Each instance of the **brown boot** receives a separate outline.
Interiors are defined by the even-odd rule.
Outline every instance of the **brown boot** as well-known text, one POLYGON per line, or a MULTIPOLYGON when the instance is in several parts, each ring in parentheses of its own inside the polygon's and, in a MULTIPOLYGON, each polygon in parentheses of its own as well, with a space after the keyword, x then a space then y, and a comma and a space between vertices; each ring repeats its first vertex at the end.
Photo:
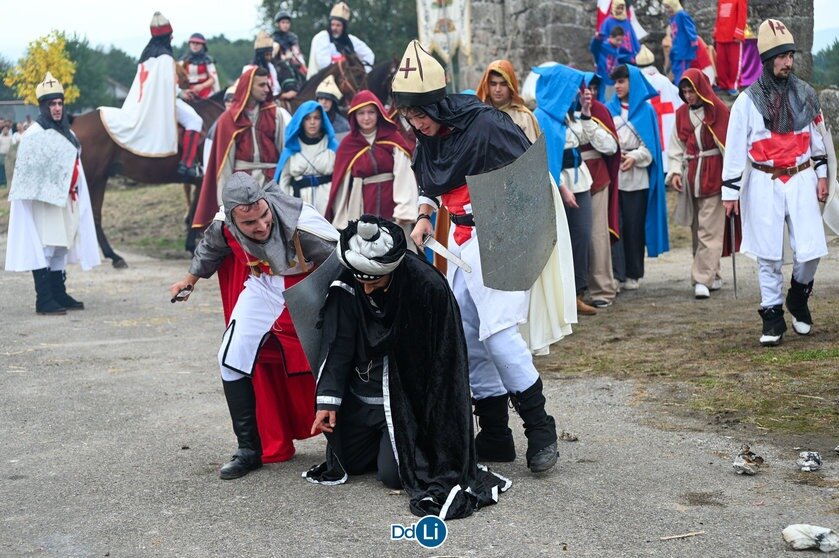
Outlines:
POLYGON ((583 300, 583 295, 577 295, 577 311, 579 315, 587 315, 589 316, 597 314, 597 309, 587 304, 583 300))

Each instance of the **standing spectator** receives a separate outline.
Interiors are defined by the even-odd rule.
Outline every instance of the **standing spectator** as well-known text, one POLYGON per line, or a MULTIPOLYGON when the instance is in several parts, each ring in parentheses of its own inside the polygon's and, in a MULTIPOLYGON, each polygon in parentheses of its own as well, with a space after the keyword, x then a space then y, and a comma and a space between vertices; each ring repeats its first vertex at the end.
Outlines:
POLYGON ((679 85, 680 93, 686 104, 677 110, 677 125, 670 142, 668 154, 670 162, 666 183, 680 193, 676 214, 677 224, 691 227, 693 256, 692 275, 695 299, 708 299, 711 291, 721 289, 720 262, 726 229, 725 212, 721 199, 723 151, 725 147, 729 116, 729 109, 713 92, 711 85, 705 74, 694 67, 686 71, 679 85))
POLYGON ((714 36, 716 54, 717 86, 732 95, 736 95, 740 84, 741 57, 747 19, 747 0, 718 0, 717 15, 714 36))
POLYGON ((621 46, 631 53, 633 59, 640 50, 641 46, 632 23, 629 19, 625 0, 613 0, 611 4, 611 9, 610 16, 604 20, 598 32, 603 37, 611 37, 613 28, 617 26, 621 27, 624 31, 621 46))
POLYGON ((415 175, 411 168, 412 148, 399 132, 396 124, 388 118, 380 100, 371 91, 363 90, 354 96, 349 112, 351 132, 341 142, 337 151, 330 194, 325 216, 339 229, 343 229, 349 220, 359 219, 362 214, 369 214, 399 223, 408 234, 412 230, 417 214, 418 190, 415 175))
POLYGON ((22 135, 26 128, 25 123, 11 123, 10 142, 10 147, 4 158, 5 170, 7 182, 10 186, 12 183, 18 148, 22 135))
POLYGON ((315 101, 306 101, 297 110, 286 130, 285 145, 275 172, 274 179, 286 193, 314 206, 320 214, 324 215, 329 195, 336 152, 338 144, 335 139, 334 132, 323 107, 315 101))
POLYGON ((695 24, 692 18, 682 7, 679 0, 664 0, 664 5, 669 16, 669 26, 672 43, 670 54, 671 69, 674 83, 680 83, 681 75, 690 67, 692 62, 697 57, 698 37, 695 24))
POLYGON ((0 122, 0 186, 4 186, 7 182, 5 168, 5 162, 6 156, 11 147, 12 135, 10 124, 7 120, 0 122))
POLYGON ((658 124, 655 111, 647 101, 658 94, 644 77, 641 71, 633 66, 620 66, 613 71, 612 77, 615 81, 616 94, 607 105, 613 117, 618 133, 622 159, 619 180, 620 195, 621 241, 613 245, 613 259, 616 267, 615 274, 619 280, 625 280, 624 289, 637 290, 644 275, 644 249, 646 244, 648 257, 654 257, 670 249, 667 229, 665 192, 658 124))
POLYGON ((482 101, 508 114, 514 122, 520 127, 531 142, 535 142, 540 133, 539 126, 534 114, 526 107, 519 93, 518 81, 512 64, 506 60, 495 60, 488 65, 476 92, 476 96, 482 101))

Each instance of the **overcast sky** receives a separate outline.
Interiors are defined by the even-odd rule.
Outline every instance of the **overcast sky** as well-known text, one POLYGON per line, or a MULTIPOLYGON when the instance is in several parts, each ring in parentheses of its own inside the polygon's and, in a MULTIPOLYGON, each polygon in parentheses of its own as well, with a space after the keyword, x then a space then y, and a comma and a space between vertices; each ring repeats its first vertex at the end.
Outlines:
MULTIPOLYGON (((0 0, 3 26, 0 35, 0 54, 14 63, 23 55, 30 41, 55 29, 86 36, 92 45, 115 46, 134 56, 138 56, 149 39, 148 25, 155 10, 159 10, 171 20, 174 30, 174 43, 179 44, 194 32, 201 32, 207 37, 223 33, 230 39, 251 38, 255 35, 258 19, 258 0, 136 0, 129 2, 109 0, 37 0, 30 2, 23 0, 0 0)), ((837 0, 814 0, 815 14, 814 30, 839 28, 839 13, 837 0)))
POLYGON ((56 29, 65 31, 69 35, 75 33, 87 37, 92 45, 115 46, 135 57, 139 55, 149 38, 149 25, 154 11, 161 11, 173 25, 174 44, 179 44, 196 31, 208 37, 222 33, 230 39, 251 38, 255 37, 258 20, 258 0, 136 0, 132 1, 96 0, 34 0, 0 0, 0 19, 3 23, 0 33, 0 55, 14 62, 23 55, 29 42, 56 29))

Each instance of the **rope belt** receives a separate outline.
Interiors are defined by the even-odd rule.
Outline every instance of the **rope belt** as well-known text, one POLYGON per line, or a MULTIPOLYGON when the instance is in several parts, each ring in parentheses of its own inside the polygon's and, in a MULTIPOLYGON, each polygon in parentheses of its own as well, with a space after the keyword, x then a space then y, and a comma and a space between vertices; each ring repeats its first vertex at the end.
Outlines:
POLYGON ((803 163, 795 167, 776 167, 769 165, 764 165, 752 162, 751 161, 751 166, 756 169, 772 175, 772 179, 777 179, 782 176, 793 176, 811 167, 812 161, 808 160, 803 163))
POLYGON ((379 183, 390 181, 394 179, 394 173, 381 173, 363 179, 362 182, 363 185, 379 183))
POLYGON ((258 162, 249 161, 241 160, 234 160, 234 171, 248 171, 252 170, 273 169, 276 167, 276 163, 258 162))

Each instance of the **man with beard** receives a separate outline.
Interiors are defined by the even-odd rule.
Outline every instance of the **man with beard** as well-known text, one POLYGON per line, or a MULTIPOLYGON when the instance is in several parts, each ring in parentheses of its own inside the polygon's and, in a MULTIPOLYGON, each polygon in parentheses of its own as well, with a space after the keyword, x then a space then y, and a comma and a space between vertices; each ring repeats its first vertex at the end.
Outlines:
POLYGON ((311 482, 335 485, 344 483, 349 476, 374 471, 385 486, 407 491, 412 513, 419 516, 436 515, 443 519, 464 518, 483 506, 494 504, 511 483, 477 465, 473 440, 467 351, 458 305, 444 277, 426 261, 408 251, 404 233, 399 225, 373 215, 363 215, 359 221, 351 221, 341 233, 336 256, 345 269, 331 284, 322 313, 326 358, 320 369, 317 388, 317 411, 311 432, 324 431, 328 440, 326 462, 307 471, 304 476, 311 482))
POLYGON ((192 226, 201 229, 209 224, 218 210, 221 194, 226 182, 234 172, 242 171, 252 175, 261 186, 273 178, 277 163, 284 144, 285 127, 291 118, 287 111, 272 102, 269 75, 264 68, 249 66, 239 78, 232 104, 218 119, 212 149, 208 158, 205 175, 192 226))
MULTIPOLYGON (((218 356, 224 390, 239 448, 230 462, 221 467, 220 478, 226 480, 238 478, 263 465, 263 441, 258 428, 257 411, 278 410, 277 397, 269 390, 256 390, 257 374, 268 370, 257 370, 257 358, 268 335, 276 336, 282 347, 281 370, 270 370, 286 379, 285 385, 299 397, 307 397, 305 388, 311 389, 310 374, 300 377, 309 368, 285 305, 284 291, 303 279, 332 253, 338 236, 334 228, 311 207, 300 200, 283 194, 272 181, 265 189, 254 177, 238 171, 225 183, 223 194, 224 217, 215 219, 207 229, 195 252, 188 275, 170 287, 172 300, 186 300, 199 278, 209 278, 218 270, 227 323, 218 356), (236 270, 246 270, 243 276, 236 270)), ((292 446, 289 453, 276 460, 289 459, 294 452, 292 446)), ((279 423, 277 427, 288 429, 290 425, 279 423)))
POLYGON ((64 88, 48 71, 43 81, 35 88, 41 114, 22 137, 17 157, 15 173, 9 194, 11 203, 5 269, 9 271, 32 271, 36 292, 36 313, 43 315, 63 315, 68 310, 82 310, 85 304, 68 295, 65 288, 65 267, 67 262, 78 262, 85 271, 97 265, 100 261, 88 190, 80 158, 80 144, 71 130, 64 106, 64 88))
MULTIPOLYGON (((471 266, 473 273, 467 273, 455 265, 448 266, 448 279, 459 305, 469 354, 470 382, 481 428, 476 440, 476 450, 481 459, 487 461, 511 461, 515 459, 514 441, 508 425, 507 403, 510 398, 523 421, 528 444, 526 455, 527 465, 533 473, 546 472, 557 463, 557 438, 554 418, 547 413, 542 381, 535 367, 527 344, 519 330, 519 325, 527 322, 530 308, 530 291, 503 291, 487 287, 484 282, 472 204, 466 178, 509 165, 531 146, 522 130, 506 115, 470 95, 447 95, 445 73, 441 65, 416 41, 412 41, 406 50, 392 84, 394 102, 416 133, 417 144, 412 165, 420 188, 418 218, 411 237, 418 246, 427 235, 434 234, 430 216, 443 205, 447 208, 454 226, 449 238, 448 249, 471 266)), ((528 248, 524 239, 522 249, 528 248)))
POLYGON ((825 147, 823 117, 817 95, 811 86, 792 73, 796 47, 792 34, 780 20, 768 19, 761 24, 758 34, 758 47, 763 63, 763 74, 732 105, 722 176, 723 181, 722 198, 727 214, 740 213, 743 233, 741 251, 757 258, 761 300, 759 312, 763 322, 761 346, 780 345, 785 330, 782 264, 784 248, 784 228, 786 224, 793 255, 793 267, 790 287, 786 296, 786 308, 792 314, 794 331, 801 335, 810 334, 813 322, 808 304, 819 259, 828 254, 819 204, 828 198, 827 159, 825 147))
POLYGON ((355 54, 365 66, 368 73, 375 63, 375 55, 367 44, 354 35, 348 34, 348 26, 351 15, 350 7, 342 1, 333 6, 329 18, 329 28, 320 31, 313 37, 311 42, 307 78, 311 78, 319 71, 351 54, 355 54))

